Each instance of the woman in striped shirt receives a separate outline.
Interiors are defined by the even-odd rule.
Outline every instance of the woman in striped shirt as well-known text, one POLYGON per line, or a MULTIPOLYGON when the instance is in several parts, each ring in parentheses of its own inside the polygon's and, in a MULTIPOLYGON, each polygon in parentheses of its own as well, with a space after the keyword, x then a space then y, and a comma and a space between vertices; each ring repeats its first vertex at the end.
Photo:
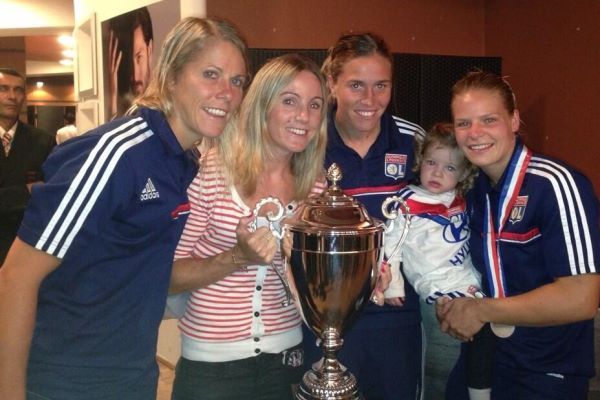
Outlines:
POLYGON ((303 200, 324 190, 323 164, 326 142, 326 85, 317 65, 311 59, 295 54, 288 54, 269 61, 259 70, 242 104, 237 123, 219 139, 219 143, 203 154, 200 171, 188 190, 191 204, 191 213, 178 246, 172 276, 171 293, 191 290, 185 313, 179 322, 182 338, 182 358, 177 366, 173 399, 291 399, 291 385, 299 381, 303 357, 301 347, 301 318, 293 305, 284 306, 285 291, 274 270, 283 271, 283 261, 276 238, 265 226, 252 232, 247 228, 253 219, 252 211, 261 199, 270 196, 278 198, 285 206, 286 214, 292 214, 303 200))

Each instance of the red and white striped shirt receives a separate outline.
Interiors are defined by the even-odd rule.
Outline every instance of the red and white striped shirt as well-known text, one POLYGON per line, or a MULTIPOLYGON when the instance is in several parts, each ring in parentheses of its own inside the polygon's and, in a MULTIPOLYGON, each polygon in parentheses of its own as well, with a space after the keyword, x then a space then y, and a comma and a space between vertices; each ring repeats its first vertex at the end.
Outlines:
MULTIPOLYGON (((184 315, 179 322, 183 345, 182 354, 186 359, 212 362, 229 361, 255 356, 263 352, 278 353, 299 343, 302 339, 300 326, 301 318, 294 305, 282 306, 285 294, 282 284, 271 266, 253 265, 244 270, 238 270, 217 282, 191 292, 184 315)), ((252 211, 244 203, 234 187, 227 185, 219 158, 213 150, 202 159, 202 167, 187 191, 192 208, 175 254, 176 259, 188 257, 205 258, 219 254, 232 248, 236 243, 236 227, 241 217, 249 215, 252 211)), ((283 259, 278 251, 273 261, 273 266, 283 273, 283 259)), ((325 188, 325 182, 318 182, 312 189, 311 196, 320 194, 325 188)), ((292 212, 296 207, 285 207, 292 212)))

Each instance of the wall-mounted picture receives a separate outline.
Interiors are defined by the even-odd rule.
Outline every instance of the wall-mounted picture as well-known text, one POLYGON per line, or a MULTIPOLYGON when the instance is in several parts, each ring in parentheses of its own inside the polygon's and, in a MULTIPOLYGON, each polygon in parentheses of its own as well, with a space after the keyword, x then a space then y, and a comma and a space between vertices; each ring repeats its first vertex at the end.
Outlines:
POLYGON ((143 93, 148 84, 161 47, 167 33, 180 19, 180 8, 178 0, 164 0, 144 7, 138 8, 104 21, 101 25, 104 68, 104 97, 105 117, 107 121, 123 115, 130 107, 134 98, 143 93))

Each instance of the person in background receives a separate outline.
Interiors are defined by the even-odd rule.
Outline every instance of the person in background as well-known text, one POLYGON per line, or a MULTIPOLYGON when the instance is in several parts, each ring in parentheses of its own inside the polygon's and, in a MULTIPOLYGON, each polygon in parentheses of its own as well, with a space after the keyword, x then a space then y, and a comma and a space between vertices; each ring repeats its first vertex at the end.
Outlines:
POLYGON ((108 83, 110 107, 110 114, 113 118, 124 114, 131 105, 134 98, 142 94, 148 85, 151 77, 151 66, 153 50, 153 29, 150 14, 147 7, 142 7, 110 19, 109 46, 108 50, 109 70, 108 83))
MULTIPOLYGON (((394 194, 412 178, 414 135, 421 136, 425 132, 417 125, 387 113, 392 91, 392 57, 383 39, 372 33, 342 35, 329 52, 322 68, 330 90, 332 107, 328 121, 328 141, 325 165, 326 169, 334 162, 341 166, 343 177, 340 184, 344 192, 362 202, 372 217, 383 219, 381 205, 386 197, 394 194)), ((355 323, 344 335, 344 345, 338 355, 340 360, 356 377, 362 394, 369 400, 384 399, 414 399, 420 396, 422 377, 422 335, 418 297, 411 286, 406 285, 406 294, 403 306, 388 304, 381 306, 367 305, 355 323)), ((304 328, 307 367, 319 359, 322 353, 315 343, 315 336, 304 328)))
POLYGON ((0 137, 2 145, 0 149, 0 264, 1 266, 15 237, 23 216, 24 211, 30 198, 31 184, 43 180, 42 166, 55 144, 53 136, 46 132, 33 126, 24 123, 19 120, 19 116, 26 98, 26 89, 25 78, 16 70, 9 68, 0 68, 0 137))
POLYGON ((261 222, 265 212, 276 211, 267 206, 263 207, 257 219, 259 228, 252 232, 247 229, 257 202, 266 197, 276 197, 285 207, 284 216, 291 216, 307 197, 321 193, 326 187, 323 166, 326 143, 326 83, 314 61, 298 54, 286 54, 269 61, 258 71, 242 104, 236 129, 227 131, 220 140, 219 146, 212 148, 202 160, 201 169, 188 191, 192 205, 191 214, 177 249, 171 284, 171 293, 192 289, 185 313, 179 322, 182 338, 182 357, 177 366, 173 391, 173 400, 204 399, 268 399, 277 400, 292 398, 292 385, 300 382, 303 369, 301 317, 293 304, 284 305, 286 292, 274 269, 283 274, 283 260, 275 237, 261 222))
MULTIPOLYGON (((480 275, 472 264, 468 246, 469 234, 467 208, 464 195, 471 188, 478 170, 465 157, 457 145, 452 123, 438 123, 430 129, 422 142, 417 146, 414 171, 418 177, 415 182, 402 189, 396 196, 404 200, 409 210, 409 214, 399 213, 397 218, 389 220, 385 244, 386 259, 392 266, 392 280, 384 295, 392 300, 403 296, 403 282, 397 265, 402 261, 404 275, 426 304, 431 305, 443 297, 482 297, 480 275), (410 223, 404 244, 398 247, 406 223, 410 223)), ((490 400, 491 370, 495 341, 488 324, 473 341, 467 344, 467 373, 470 400, 490 400)), ((435 369, 440 371, 440 379, 445 383, 451 370, 433 353, 456 354, 450 366, 456 361, 460 347, 460 342, 439 332, 445 340, 441 341, 435 336, 435 349, 427 342, 427 353, 435 369)), ((443 397, 443 393, 436 392, 425 381, 425 397, 433 399, 443 397)), ((435 320, 435 308, 430 306, 421 310, 423 316, 428 315, 435 320)))
POLYGON ((191 150, 202 140, 219 136, 241 102, 247 71, 246 46, 231 24, 210 19, 185 18, 174 27, 165 40, 156 71, 146 92, 136 102, 137 110, 134 114, 101 126, 58 146, 44 165, 45 182, 32 186, 32 197, 20 229, 0 273, 0 399, 17 400, 32 399, 58 399, 147 400, 156 398, 158 368, 155 359, 158 329, 164 311, 175 248, 185 224, 189 206, 186 190, 197 171, 197 154, 191 150))
MULTIPOLYGON (((518 134, 520 122, 515 96, 507 81, 492 73, 476 71, 468 73, 453 86, 451 105, 457 142, 468 159, 481 170, 470 196, 470 248, 474 264, 482 274, 487 298, 457 298, 437 305, 442 330, 461 340, 470 340, 485 323, 491 323, 492 330, 498 337, 493 368, 492 392, 494 399, 587 399, 589 377, 594 375, 594 321, 600 298, 600 239, 598 200, 588 179, 563 163, 534 153, 523 144, 518 134)), ((447 399, 465 399, 461 359, 449 381, 447 399)))
POLYGON ((67 112, 64 116, 65 125, 56 132, 56 144, 60 144, 69 139, 73 137, 77 136, 78 132, 77 128, 75 125, 75 116, 72 112, 67 112))

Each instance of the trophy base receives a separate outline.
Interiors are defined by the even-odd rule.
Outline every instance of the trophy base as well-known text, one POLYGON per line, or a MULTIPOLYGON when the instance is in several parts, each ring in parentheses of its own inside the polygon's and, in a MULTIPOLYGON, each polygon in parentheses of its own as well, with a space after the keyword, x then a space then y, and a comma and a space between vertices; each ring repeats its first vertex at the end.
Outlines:
POLYGON ((358 390, 356 378, 350 372, 346 371, 339 373, 325 375, 320 372, 310 370, 304 374, 301 382, 294 395, 294 399, 299 400, 364 400, 358 390))

